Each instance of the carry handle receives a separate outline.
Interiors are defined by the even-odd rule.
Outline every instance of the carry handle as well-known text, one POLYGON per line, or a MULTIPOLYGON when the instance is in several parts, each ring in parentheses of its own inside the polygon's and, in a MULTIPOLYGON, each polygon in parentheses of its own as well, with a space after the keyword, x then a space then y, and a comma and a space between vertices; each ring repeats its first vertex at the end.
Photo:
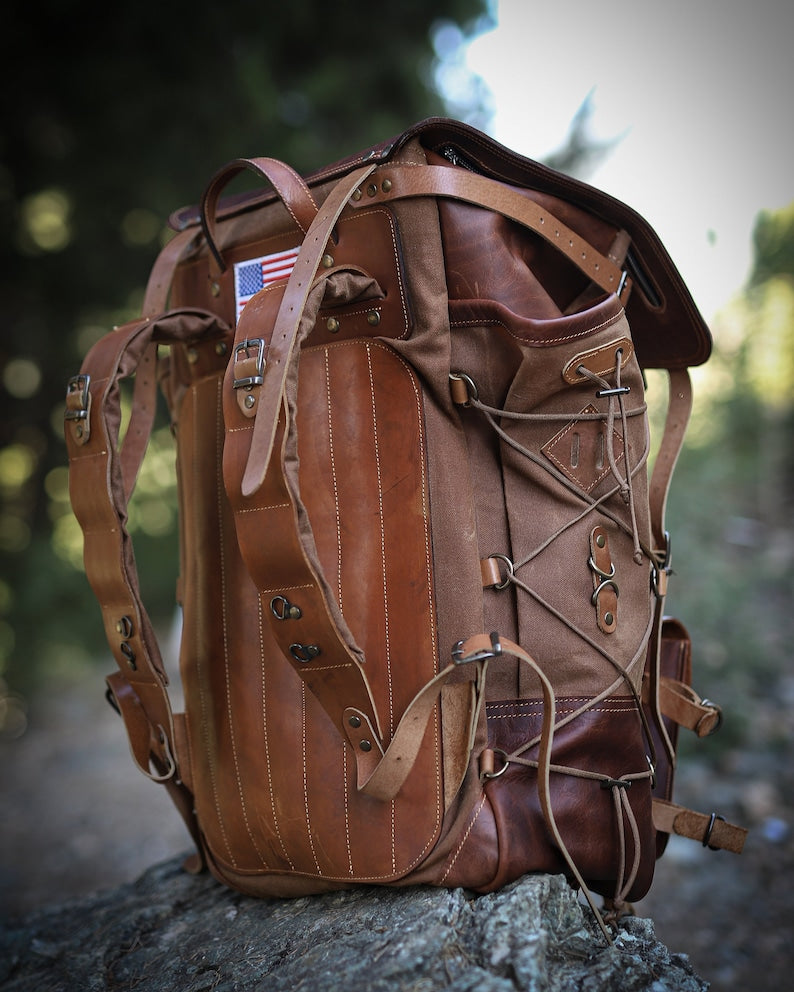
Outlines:
POLYGON ((218 247, 216 237, 217 206, 221 192, 233 178, 247 170, 271 184, 302 233, 306 234, 318 211, 318 207, 305 181, 294 169, 277 159, 265 157, 235 159, 228 163, 215 174, 205 190, 200 203, 200 217, 202 230, 209 249, 223 273, 227 266, 218 247))

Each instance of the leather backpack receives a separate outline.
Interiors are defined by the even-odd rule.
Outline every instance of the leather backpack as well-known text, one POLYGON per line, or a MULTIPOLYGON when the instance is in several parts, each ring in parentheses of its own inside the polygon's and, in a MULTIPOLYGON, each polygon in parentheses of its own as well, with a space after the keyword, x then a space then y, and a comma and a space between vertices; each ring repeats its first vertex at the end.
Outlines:
POLYGON ((67 387, 66 422, 72 505, 85 535, 85 566, 118 668, 107 681, 141 772, 168 788, 195 841, 199 860, 227 885, 256 896, 296 896, 365 884, 462 886, 485 893, 531 871, 562 872, 585 891, 603 894, 609 915, 646 893, 669 833, 688 835, 711 847, 741 851, 745 831, 718 816, 686 810, 671 801, 678 727, 707 735, 721 723, 720 709, 691 690, 691 647, 685 627, 663 613, 672 564, 664 504, 692 402, 688 368, 708 359, 711 336, 654 230, 630 208, 589 186, 526 159, 460 122, 436 119, 306 178, 273 158, 235 160, 212 178, 199 205, 172 216, 175 233, 153 268, 141 317, 101 338, 67 387), (182 712, 173 712, 154 630, 141 599, 126 511, 153 422, 158 387, 166 397, 175 439, 179 500, 182 712), (669 412, 651 471, 644 369, 669 373, 669 412), (267 185, 261 192, 221 198, 228 181, 247 169, 267 185), (135 377, 130 417, 121 442, 121 380, 135 377))

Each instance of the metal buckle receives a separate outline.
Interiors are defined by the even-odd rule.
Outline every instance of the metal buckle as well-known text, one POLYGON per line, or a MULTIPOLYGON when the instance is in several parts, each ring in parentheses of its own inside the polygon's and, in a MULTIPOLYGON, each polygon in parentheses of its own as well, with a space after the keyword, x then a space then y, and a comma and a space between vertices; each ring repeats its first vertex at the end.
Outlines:
POLYGON ((462 640, 456 643, 452 650, 452 657, 455 664, 466 664, 471 662, 484 661, 500 656, 503 652, 498 633, 492 632, 490 635, 491 645, 491 649, 477 651, 467 655, 463 655, 463 647, 466 642, 462 640))
POLYGON ((720 848, 710 844, 711 836, 717 821, 725 822, 725 817, 712 812, 710 816, 709 823, 705 832, 702 842, 703 847, 706 847, 711 850, 716 851, 720 850, 720 848))
POLYGON ((79 392, 79 396, 80 408, 67 408, 64 415, 66 421, 85 420, 88 416, 90 375, 86 374, 78 374, 69 379, 67 385, 67 401, 72 397, 79 392))
POLYGON ((256 348, 256 374, 233 379, 233 389, 245 388, 249 389, 263 384, 263 377, 265 362, 265 343, 262 338, 255 339, 246 339, 236 346, 234 360, 236 365, 240 353, 244 353, 244 359, 251 359, 250 350, 256 348))

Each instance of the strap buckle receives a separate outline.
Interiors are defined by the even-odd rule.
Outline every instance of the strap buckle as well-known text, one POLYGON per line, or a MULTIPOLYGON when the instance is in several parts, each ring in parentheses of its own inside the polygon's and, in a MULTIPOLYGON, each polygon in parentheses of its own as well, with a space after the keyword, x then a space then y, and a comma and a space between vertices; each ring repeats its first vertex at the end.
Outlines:
POLYGON ((70 378, 67 383, 66 408, 64 416, 66 421, 86 420, 88 418, 90 395, 89 389, 90 381, 90 374, 78 374, 70 378))
POLYGON ((456 643, 452 650, 452 654, 453 660, 456 665, 488 660, 500 656, 503 652, 498 633, 492 632, 490 635, 491 649, 484 649, 467 654, 463 654, 466 641, 462 640, 456 643))
POLYGON ((236 346, 234 355, 235 369, 239 363, 246 362, 245 371, 250 373, 233 380, 233 389, 250 389, 255 386, 263 385, 264 378, 265 356, 265 341, 259 337, 254 339, 246 339, 236 346), (253 370, 249 371, 252 358, 251 352, 254 348, 255 352, 253 370))

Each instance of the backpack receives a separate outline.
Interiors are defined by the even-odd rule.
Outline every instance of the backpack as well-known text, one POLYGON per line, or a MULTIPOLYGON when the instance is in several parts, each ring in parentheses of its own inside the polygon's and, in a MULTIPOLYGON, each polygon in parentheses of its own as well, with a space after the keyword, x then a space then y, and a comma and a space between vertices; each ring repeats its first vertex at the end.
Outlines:
POLYGON ((85 565, 118 669, 107 678, 109 697, 124 720, 137 767, 169 790, 197 846, 193 869, 205 865, 223 883, 254 896, 291 897, 362 885, 429 884, 489 892, 531 871, 562 872, 586 893, 605 896, 605 921, 645 894, 671 832, 739 853, 746 832, 717 815, 686 810, 671 801, 679 726, 707 735, 721 723, 720 709, 691 690, 691 642, 682 624, 663 615, 671 564, 664 505, 692 401, 688 368, 709 358, 710 334, 660 240, 639 215, 602 192, 514 153, 463 123, 432 118, 389 141, 306 178, 271 158, 235 159, 212 178, 199 204, 171 216, 176 233, 153 266, 141 317, 110 332, 93 347, 67 389, 65 422, 73 510, 84 532, 85 565), (155 633, 141 599, 126 511, 153 423, 158 387, 165 396, 176 441, 180 541, 181 673, 185 709, 174 713, 155 633), (644 369, 668 371, 670 408, 651 473, 644 369), (262 192, 220 197, 228 182, 247 169, 267 183, 262 192), (129 423, 120 442, 122 379, 135 377, 129 423))

